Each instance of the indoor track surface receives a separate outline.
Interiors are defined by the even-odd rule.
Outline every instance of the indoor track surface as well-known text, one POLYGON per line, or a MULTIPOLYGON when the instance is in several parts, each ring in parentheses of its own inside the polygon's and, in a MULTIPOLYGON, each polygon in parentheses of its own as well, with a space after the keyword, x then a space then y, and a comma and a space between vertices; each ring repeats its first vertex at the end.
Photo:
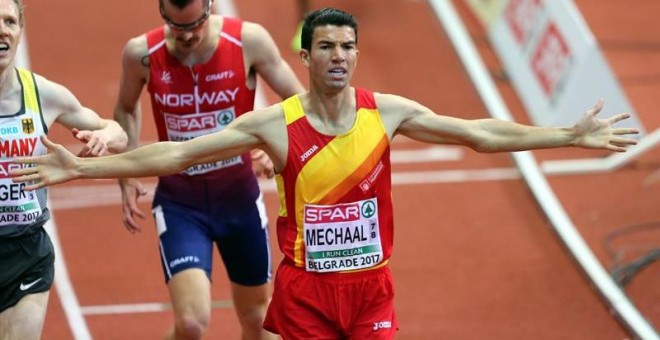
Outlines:
MULTIPOLYGON (((393 193, 395 205, 395 247, 391 265, 395 278, 399 339, 530 339, 619 340, 631 337, 613 316, 563 246, 507 154, 480 154, 465 148, 426 145, 399 137, 393 145, 393 193)), ((56 231, 62 251, 59 260, 68 275, 60 275, 51 293, 43 339, 160 339, 173 320, 167 290, 163 280, 153 219, 142 220, 143 233, 132 235, 121 225, 121 201, 116 180, 84 180, 50 188, 56 231)), ((422 0, 310 0, 313 7, 335 6, 352 12, 360 22, 359 39, 360 58, 353 84, 379 92, 400 94, 423 103, 438 113, 466 118, 484 118, 489 116, 443 29, 428 3, 422 0)), ((32 70, 68 87, 85 104, 110 119, 120 79, 120 50, 128 39, 161 24, 156 0, 83 1, 79 0, 25 1, 28 56, 32 70)), ((618 245, 625 248, 660 245, 660 148, 655 148, 621 169, 607 173, 548 176, 549 182, 568 214, 603 265, 609 269, 613 261, 603 244, 607 235, 630 226, 653 223, 657 226, 618 245)), ((660 0, 577 0, 577 4, 647 131, 660 128, 660 26, 657 22, 660 0)), ((265 25, 304 84, 308 82, 305 68, 289 47, 298 19, 294 0, 236 0, 236 10, 243 19, 265 25)), ((239 339, 239 327, 230 302, 229 285, 220 260, 216 255, 212 291, 214 306, 208 339, 239 339)), ((660 327, 660 264, 656 263, 641 271, 625 288, 631 300, 656 328, 660 327)), ((482 30, 463 1, 454 1, 493 74, 501 74, 482 30)), ((538 161, 607 156, 603 152, 570 149, 534 152, 538 161)), ((497 84, 517 122, 530 122, 510 85, 500 79, 497 84)), ((273 235, 278 199, 270 181, 262 182, 273 235)), ((143 143, 157 140, 149 103, 144 101, 143 143)), ((78 147, 66 130, 53 128, 51 138, 73 148, 78 147)), ((150 211, 150 194, 140 205, 146 213, 150 211)), ((280 100, 265 88, 268 103, 280 100)), ((273 245, 275 265, 282 257, 273 245)), ((153 189, 154 179, 143 180, 153 189)))

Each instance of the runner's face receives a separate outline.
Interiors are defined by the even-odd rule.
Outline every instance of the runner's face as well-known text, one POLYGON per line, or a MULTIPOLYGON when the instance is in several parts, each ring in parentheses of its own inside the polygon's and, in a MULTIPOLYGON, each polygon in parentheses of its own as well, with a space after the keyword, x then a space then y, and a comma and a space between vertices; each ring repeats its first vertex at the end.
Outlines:
POLYGON ((351 27, 347 26, 339 26, 327 25, 315 28, 312 37, 311 51, 309 52, 302 50, 301 54, 305 63, 309 68, 311 80, 315 85, 339 90, 348 86, 357 63, 359 52, 357 49, 355 33, 351 27))
POLYGON ((175 40, 175 48, 178 50, 186 51, 196 48, 202 40, 208 26, 208 20, 211 10, 211 1, 205 0, 195 0, 182 9, 175 7, 167 0, 161 1, 161 16, 169 28, 170 33, 175 40))
POLYGON ((4 70, 12 64, 17 51, 22 31, 19 21, 19 13, 16 4, 11 0, 0 0, 0 70, 4 70))

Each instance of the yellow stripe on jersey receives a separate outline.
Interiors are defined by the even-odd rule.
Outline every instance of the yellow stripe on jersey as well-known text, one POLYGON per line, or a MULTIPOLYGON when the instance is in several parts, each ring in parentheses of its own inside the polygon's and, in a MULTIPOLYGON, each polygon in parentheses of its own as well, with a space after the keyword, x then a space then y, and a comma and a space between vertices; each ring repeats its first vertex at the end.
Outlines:
POLYGON ((32 73, 29 71, 24 69, 18 68, 19 77, 22 83, 23 89, 23 93, 25 104, 25 108, 33 112, 39 112, 39 105, 37 96, 36 87, 32 73))
POLYGON ((298 95, 295 95, 285 100, 281 104, 285 114, 286 126, 294 122, 300 118, 304 116, 304 111, 298 95))
POLYGON ((284 186, 284 181, 283 177, 279 174, 276 174, 274 178, 275 178, 278 195, 279 197, 280 207, 278 216, 285 217, 287 216, 287 211, 284 186))

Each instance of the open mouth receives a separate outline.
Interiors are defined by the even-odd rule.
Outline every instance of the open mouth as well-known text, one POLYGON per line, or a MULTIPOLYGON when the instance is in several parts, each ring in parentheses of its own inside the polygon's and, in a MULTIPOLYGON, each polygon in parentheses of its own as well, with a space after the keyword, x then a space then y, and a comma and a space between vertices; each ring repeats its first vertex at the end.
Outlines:
POLYGON ((347 71, 343 68, 331 68, 328 73, 332 75, 334 77, 341 77, 345 75, 346 75, 347 71))
POLYGON ((0 52, 5 52, 9 50, 9 45, 6 43, 0 43, 0 52))

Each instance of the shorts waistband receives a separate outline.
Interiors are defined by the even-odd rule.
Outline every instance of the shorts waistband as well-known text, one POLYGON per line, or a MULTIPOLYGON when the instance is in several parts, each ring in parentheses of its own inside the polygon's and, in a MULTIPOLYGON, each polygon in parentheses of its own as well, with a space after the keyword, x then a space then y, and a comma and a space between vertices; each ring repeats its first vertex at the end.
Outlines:
POLYGON ((385 262, 376 267, 368 269, 340 272, 331 272, 327 273, 309 272, 304 268, 296 266, 286 261, 281 261, 280 266, 285 270, 297 272, 301 274, 309 275, 326 280, 334 280, 343 282, 355 280, 361 280, 367 278, 372 278, 381 274, 390 272, 388 261, 385 262))

